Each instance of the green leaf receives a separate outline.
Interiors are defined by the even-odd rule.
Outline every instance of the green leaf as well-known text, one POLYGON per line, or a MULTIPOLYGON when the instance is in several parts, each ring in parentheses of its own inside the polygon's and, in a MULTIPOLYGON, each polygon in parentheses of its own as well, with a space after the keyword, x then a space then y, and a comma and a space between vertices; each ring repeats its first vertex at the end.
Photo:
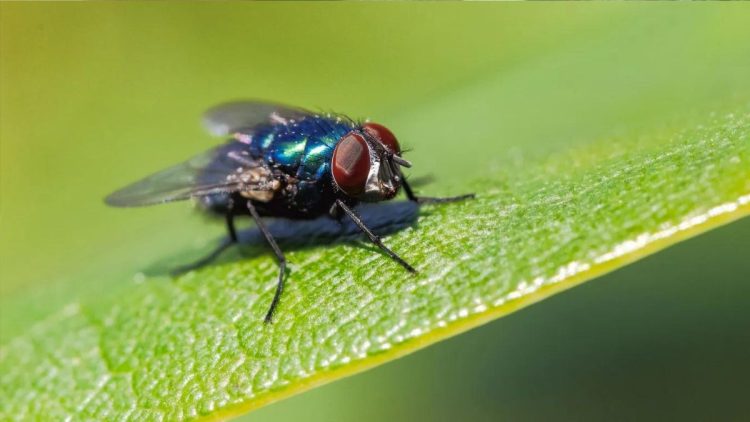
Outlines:
POLYGON ((649 139, 647 148, 633 149, 618 145, 576 161, 580 154, 554 159, 539 167, 519 169, 472 184, 479 197, 466 203, 427 207, 417 225, 387 238, 388 243, 421 271, 414 277, 371 248, 358 248, 348 244, 289 251, 291 268, 285 293, 273 325, 263 325, 263 314, 272 296, 276 265, 271 257, 259 256, 202 269, 172 281, 149 277, 132 290, 93 310, 86 304, 70 305, 2 348, 3 391, 6 415, 32 415, 92 417, 172 418, 234 414, 390 360, 513 311, 697 233, 750 212, 750 114, 746 108, 666 139, 649 139))
MULTIPOLYGON (((486 55, 498 34, 483 32, 501 16, 451 7, 440 9, 438 21, 453 21, 457 12, 476 24, 460 28, 461 43, 449 32, 442 43, 451 54, 464 55, 470 40, 484 43, 464 60, 455 61, 437 54, 409 56, 435 41, 432 37, 412 45, 383 43, 374 35, 368 41, 381 48, 361 52, 400 59, 402 72, 421 66, 435 70, 433 82, 444 88, 432 97, 405 77, 392 88, 401 103, 379 103, 384 119, 413 150, 416 176, 433 173, 439 182, 421 189, 429 195, 477 192, 477 199, 456 204, 423 207, 415 224, 387 236, 384 241, 420 271, 413 277, 363 241, 283 243, 290 266, 286 288, 273 325, 261 323, 275 287, 276 262, 262 245, 231 253, 219 262, 178 278, 133 273, 156 261, 160 268, 197 254, 188 241, 212 239, 218 227, 201 229, 173 216, 181 211, 166 207, 161 221, 129 220, 125 213, 96 214, 94 205, 74 205, 67 198, 91 198, 91 192, 45 192, 83 214, 77 227, 92 224, 107 235, 82 232, 91 254, 76 262, 92 265, 65 279, 25 290, 22 270, 3 270, 0 419, 168 419, 229 417, 388 361, 514 311, 694 235, 750 213, 750 105, 746 104, 749 55, 737 41, 748 34, 744 20, 732 13, 683 12, 668 30, 661 23, 675 14, 670 8, 650 16, 586 10, 550 28, 550 39, 524 38, 524 23, 547 27, 546 12, 517 12, 523 19, 515 26, 507 16, 509 48, 475 65, 458 65, 486 55), (622 72, 628 63, 638 63, 638 72, 622 72), (615 31, 600 22, 620 21, 615 31), (585 35, 570 36, 569 26, 585 35)), ((3 141, 31 129, 31 139, 52 143, 61 127, 53 123, 40 128, 24 120, 25 95, 41 84, 53 105, 75 92, 77 86, 47 87, 45 78, 24 79, 27 72, 3 70, 3 80, 24 82, 4 90, 3 103, 3 141)), ((115 31, 104 39, 120 41, 130 57, 143 47, 176 34, 200 54, 214 54, 214 43, 193 38, 195 13, 166 11, 151 18, 136 9, 128 9, 144 20, 125 18, 119 23, 151 22, 146 35, 115 31), (162 29, 160 17, 168 15, 186 26, 162 29)), ((177 86, 172 93, 206 101, 217 94, 194 85, 198 74, 209 80, 216 68, 159 52, 135 71, 155 89, 169 81, 177 86), (195 73, 178 73, 183 59, 195 73)), ((59 179, 75 185, 82 165, 98 165, 106 183, 90 186, 103 191, 153 168, 132 168, 115 154, 102 164, 72 161, 59 179)), ((19 244, 27 254, 37 244, 20 240, 34 230, 32 224, 10 224, 7 214, 21 219, 27 209, 4 208, 3 230, 13 234, 1 244, 6 264, 29 268, 31 260, 10 251, 19 244)), ((390 10, 397 24, 381 17, 365 24, 377 35, 392 36, 408 24, 418 34, 441 34, 442 24, 410 22, 410 7, 390 10)), ((353 65, 350 48, 314 66, 342 63, 350 85, 333 102, 348 98, 364 72, 373 81, 380 73, 353 65)), ((107 101, 132 101, 128 113, 151 101, 150 90, 118 86, 107 91, 107 101)), ((86 74, 88 63, 101 63, 105 87, 117 80, 120 54, 98 61, 73 62, 67 75, 86 74)), ((132 136, 147 136, 128 119, 104 121, 123 130, 139 130, 116 138, 111 145, 134 161, 132 136)), ((365 214, 385 228, 410 220, 409 207, 372 209, 365 214)), ((71 27, 98 20, 67 11, 50 14, 41 29, 67 21, 71 27)), ((19 47, 12 57, 37 72, 36 61, 52 60, 19 47)), ((87 125, 63 127, 81 135, 87 149, 100 144, 87 125)), ((54 43, 61 58, 69 51, 53 37, 30 37, 30 46, 54 43)), ((356 101, 378 101, 378 89, 369 87, 351 106, 363 108, 356 101)), ((88 107, 102 92, 89 87, 78 101, 88 107)), ((165 160, 180 151, 174 142, 165 150, 165 160)), ((72 245, 78 232, 68 231, 62 245, 72 245)), ((26 184, 7 190, 20 200, 26 184)), ((237 81, 245 77, 242 69, 226 71, 237 81)), ((225 10, 240 28, 244 16, 225 10)), ((303 22, 312 8, 289 16, 303 22)), ((275 65, 290 74, 291 60, 275 65)), ((303 86, 316 86, 311 70, 303 86)), ((340 9, 338 19, 349 16, 352 9, 340 9)), ((81 51, 101 51, 95 42, 81 51)), ((173 137, 166 129, 154 129, 165 138, 173 137)), ((11 148, 23 158, 21 142, 11 148)), ((256 51, 273 62, 273 52, 256 51)), ((69 246, 46 249, 61 254, 69 246)))

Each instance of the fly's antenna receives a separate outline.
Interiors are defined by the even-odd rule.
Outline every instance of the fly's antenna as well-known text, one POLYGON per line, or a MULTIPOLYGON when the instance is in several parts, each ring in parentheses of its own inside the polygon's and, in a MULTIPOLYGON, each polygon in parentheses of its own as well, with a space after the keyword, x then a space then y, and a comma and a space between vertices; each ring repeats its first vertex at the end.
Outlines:
POLYGON ((358 132, 367 139, 376 144, 383 151, 385 151, 387 157, 391 159, 395 163, 403 167, 409 168, 413 165, 409 161, 392 152, 382 141, 365 130, 359 130, 358 132))

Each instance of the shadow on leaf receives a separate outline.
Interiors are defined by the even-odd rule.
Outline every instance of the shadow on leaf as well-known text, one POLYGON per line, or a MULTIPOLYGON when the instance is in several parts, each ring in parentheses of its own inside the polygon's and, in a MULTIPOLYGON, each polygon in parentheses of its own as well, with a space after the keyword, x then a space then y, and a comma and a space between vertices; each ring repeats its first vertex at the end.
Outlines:
MULTIPOLYGON (((378 248, 370 244, 358 227, 349 219, 345 217, 339 222, 327 216, 323 216, 312 220, 297 220, 275 219, 268 220, 267 226, 283 251, 306 249, 324 244, 343 243, 369 250, 375 253, 382 253, 378 248)), ((389 203, 363 204, 355 209, 368 227, 376 234, 382 236, 391 234, 411 226, 415 226, 419 215, 419 205, 409 200, 389 203)), ((238 261, 259 254, 271 254, 271 250, 261 232, 256 226, 238 231, 240 253, 232 246, 211 259, 205 265, 238 261)), ((188 263, 195 261, 196 257, 191 258, 185 252, 159 260, 144 270, 145 275, 160 276, 169 275, 177 268, 188 263)), ((222 242, 229 242, 225 235, 219 242, 214 242, 200 257, 207 257, 222 242)))

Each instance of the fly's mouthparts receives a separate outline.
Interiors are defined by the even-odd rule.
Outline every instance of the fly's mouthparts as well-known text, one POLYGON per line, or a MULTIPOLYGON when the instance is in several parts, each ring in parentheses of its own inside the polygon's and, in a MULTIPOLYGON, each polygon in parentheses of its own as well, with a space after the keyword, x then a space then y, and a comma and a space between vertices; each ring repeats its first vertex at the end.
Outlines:
POLYGON ((404 159, 397 155, 393 154, 391 157, 395 163, 403 167, 409 168, 413 165, 410 162, 404 159))

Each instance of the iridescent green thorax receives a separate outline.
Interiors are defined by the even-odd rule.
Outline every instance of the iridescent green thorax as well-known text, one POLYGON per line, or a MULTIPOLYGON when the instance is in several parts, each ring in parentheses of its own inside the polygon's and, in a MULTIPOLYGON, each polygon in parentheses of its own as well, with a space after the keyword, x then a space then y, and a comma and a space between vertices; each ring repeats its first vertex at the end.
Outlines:
POLYGON ((322 206, 328 193, 332 193, 333 189, 330 167, 330 163, 335 146, 343 136, 357 126, 350 120, 333 116, 308 116, 298 120, 270 125, 254 133, 248 145, 251 156, 262 159, 272 167, 296 179, 296 189, 292 199, 299 208, 309 210, 322 206))

